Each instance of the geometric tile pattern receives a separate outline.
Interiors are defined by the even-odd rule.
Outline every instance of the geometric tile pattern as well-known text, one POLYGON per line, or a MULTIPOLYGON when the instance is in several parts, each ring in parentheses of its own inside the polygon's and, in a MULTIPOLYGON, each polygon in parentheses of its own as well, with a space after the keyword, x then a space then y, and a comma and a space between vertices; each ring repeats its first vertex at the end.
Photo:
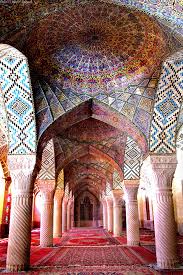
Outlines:
POLYGON ((111 194, 112 188, 111 184, 107 181, 106 183, 106 187, 105 194, 106 196, 110 196, 111 194))
POLYGON ((0 89, 0 128, 5 135, 7 140, 8 138, 8 125, 7 121, 6 112, 4 101, 3 95, 1 90, 1 86, 0 89))
POLYGON ((153 118, 151 128, 150 147, 150 151, 158 154, 171 153, 175 152, 175 142, 176 132, 178 117, 181 105, 183 92, 183 53, 180 52, 174 56, 165 61, 163 65, 163 68, 158 87, 155 103, 153 118))
POLYGON ((70 198, 69 185, 69 183, 67 183, 65 187, 65 191, 64 195, 66 198, 70 198))
POLYGON ((42 156, 41 167, 41 168, 37 177, 37 179, 41 179, 45 180, 49 179, 50 180, 55 179, 55 163, 54 146, 52 138, 51 140, 49 140, 47 144, 43 150, 42 156))
POLYGON ((30 154, 35 153, 36 149, 36 134, 35 117, 33 104, 32 91, 30 81, 29 70, 26 58, 19 52, 15 49, 7 45, 1 45, 0 50, 0 72, 1 90, 3 94, 5 107, 6 108, 8 125, 9 141, 9 154, 30 154))
POLYGON ((123 189, 123 181, 120 176, 118 172, 116 171, 118 170, 114 170, 113 177, 113 190, 116 189, 124 190, 123 189))
POLYGON ((53 123, 58 117, 69 111, 75 107, 88 100, 92 98, 97 100, 109 106, 116 111, 124 115, 138 127, 142 132, 148 139, 150 128, 150 122, 153 111, 153 103, 160 72, 159 68, 157 71, 152 74, 150 78, 143 78, 123 89, 114 90, 107 93, 102 89, 94 95, 90 93, 83 92, 79 93, 74 91, 70 89, 61 89, 56 86, 50 85, 44 81, 39 81, 33 82, 33 87, 35 98, 35 103, 37 126, 37 132, 38 138, 40 137, 49 125, 53 123))
POLYGON ((180 128, 183 124, 183 101, 180 108, 180 110, 177 123, 176 132, 178 132, 180 128))
POLYGON ((64 189, 64 170, 62 169, 59 174, 57 178, 57 188, 62 189, 64 189))
POLYGON ((124 169, 124 179, 139 179, 140 173, 140 169, 141 165, 142 157, 141 151, 136 142, 130 137, 129 138, 128 136, 125 150, 124 169))

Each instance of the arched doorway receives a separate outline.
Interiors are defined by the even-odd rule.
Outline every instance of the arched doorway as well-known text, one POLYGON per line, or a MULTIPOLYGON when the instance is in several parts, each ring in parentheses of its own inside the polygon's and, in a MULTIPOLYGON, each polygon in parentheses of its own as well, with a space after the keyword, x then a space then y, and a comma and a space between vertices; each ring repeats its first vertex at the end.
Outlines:
POLYGON ((90 192, 86 190, 79 194, 75 200, 75 205, 74 209, 75 213, 74 218, 75 216, 75 226, 78 227, 95 227, 98 225, 99 215, 99 202, 97 198, 90 192))

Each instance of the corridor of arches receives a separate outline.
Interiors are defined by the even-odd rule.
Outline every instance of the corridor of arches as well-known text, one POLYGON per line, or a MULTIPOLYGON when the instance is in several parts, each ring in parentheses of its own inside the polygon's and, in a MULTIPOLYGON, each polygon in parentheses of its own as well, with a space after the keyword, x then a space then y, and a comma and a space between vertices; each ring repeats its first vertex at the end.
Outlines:
POLYGON ((183 87, 183 6, 180 1, 169 1, 166 6, 163 1, 124 1, 69 0, 63 1, 28 1, 20 3, 0 3, 2 26, 0 34, 0 272, 15 273, 20 271, 57 274, 74 274, 85 272, 89 274, 104 272, 114 274, 169 274, 173 271, 178 274, 182 274, 183 248, 183 178, 182 174, 183 160, 183 109, 182 105, 183 87))

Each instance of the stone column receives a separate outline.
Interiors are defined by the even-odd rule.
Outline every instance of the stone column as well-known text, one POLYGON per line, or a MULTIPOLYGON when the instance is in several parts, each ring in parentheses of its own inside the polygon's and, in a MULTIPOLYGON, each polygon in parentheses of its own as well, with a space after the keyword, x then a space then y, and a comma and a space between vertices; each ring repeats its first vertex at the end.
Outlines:
POLYGON ((64 192, 64 190, 60 189, 56 189, 54 197, 54 210, 53 227, 53 236, 56 237, 61 237, 62 235, 62 200, 64 192))
POLYGON ((74 227, 74 197, 72 198, 71 209, 71 228, 74 227))
POLYGON ((151 174, 152 185, 154 188, 154 205, 153 203, 154 211, 154 216, 155 238, 156 247, 157 267, 164 269, 170 269, 175 267, 178 262, 177 252, 176 245, 176 231, 174 215, 172 195, 172 181, 176 166, 176 155, 152 155, 148 157, 149 171, 151 174))
POLYGON ((107 203, 105 199, 103 201, 103 228, 107 230, 108 228, 108 218, 107 207, 107 203))
POLYGON ((67 206, 68 200, 65 196, 63 199, 62 206, 62 232, 66 232, 67 230, 67 206))
POLYGON ((55 187, 55 180, 38 180, 38 185, 40 189, 41 195, 42 204, 41 213, 41 219, 40 238, 40 246, 43 247, 49 247, 53 245, 53 202, 55 187))
POLYGON ((174 209, 175 221, 176 219, 178 233, 183 236, 183 179, 182 166, 180 170, 180 165, 178 165, 178 166, 175 173, 173 182, 172 189, 174 205, 174 209), (179 169, 179 173, 177 173, 178 171, 179 169))
POLYGON ((29 266, 30 262, 31 231, 32 209, 33 188, 32 179, 32 174, 34 167, 36 159, 36 155, 9 155, 8 158, 8 163, 11 175, 12 181, 12 198, 11 213, 9 234, 8 249, 7 254, 6 269, 11 272, 16 271, 20 271, 27 270, 29 266))
POLYGON ((107 207, 107 219, 108 225, 107 227, 108 231, 113 232, 113 201, 112 197, 106 197, 107 207))
POLYGON ((68 232, 71 228, 71 203, 72 203, 71 199, 69 199, 67 205, 67 230, 68 232))
POLYGON ((123 194, 122 190, 114 190, 112 191, 113 201, 113 233, 114 237, 117 237, 122 235, 122 206, 123 194))
POLYGON ((139 180, 124 180, 124 184, 126 193, 126 220, 127 240, 127 245, 132 246, 140 245, 139 244, 140 239, 139 234, 139 221, 138 212, 137 193, 139 185, 139 180))

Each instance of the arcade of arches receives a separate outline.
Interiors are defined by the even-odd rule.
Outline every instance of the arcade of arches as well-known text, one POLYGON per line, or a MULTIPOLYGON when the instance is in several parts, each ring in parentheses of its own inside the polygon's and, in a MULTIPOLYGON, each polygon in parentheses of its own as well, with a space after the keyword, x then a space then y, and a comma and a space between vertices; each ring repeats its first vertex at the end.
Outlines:
MULTIPOLYGON (((126 251, 140 251, 145 254, 151 253, 156 257, 154 262, 145 262, 155 266, 149 268, 140 262, 145 274, 159 274, 160 270, 180 268, 183 257, 180 242, 183 235, 183 124, 183 4, 181 0, 155 1, 146 0, 134 1, 116 0, 106 1, 85 0, 69 1, 17 1, 0 3, 1 22, 0 39, 0 201, 0 247, 7 240, 6 266, 0 263, 1 269, 9 272, 22 271, 32 268, 32 252, 31 231, 40 228, 40 239, 37 247, 41 252, 64 247, 63 238, 68 239, 78 230, 78 241, 83 232, 101 232, 115 245, 101 247, 104 255, 108 249, 122 249, 117 255, 115 264, 120 272, 128 262, 121 264, 120 255, 126 251), (145 232, 154 238, 154 242, 143 247, 142 236, 145 232), (55 238, 59 243, 55 248, 55 238)), ((101 259, 98 270, 104 265, 101 259)), ((139 264, 135 267, 135 271, 140 268, 139 264)))

